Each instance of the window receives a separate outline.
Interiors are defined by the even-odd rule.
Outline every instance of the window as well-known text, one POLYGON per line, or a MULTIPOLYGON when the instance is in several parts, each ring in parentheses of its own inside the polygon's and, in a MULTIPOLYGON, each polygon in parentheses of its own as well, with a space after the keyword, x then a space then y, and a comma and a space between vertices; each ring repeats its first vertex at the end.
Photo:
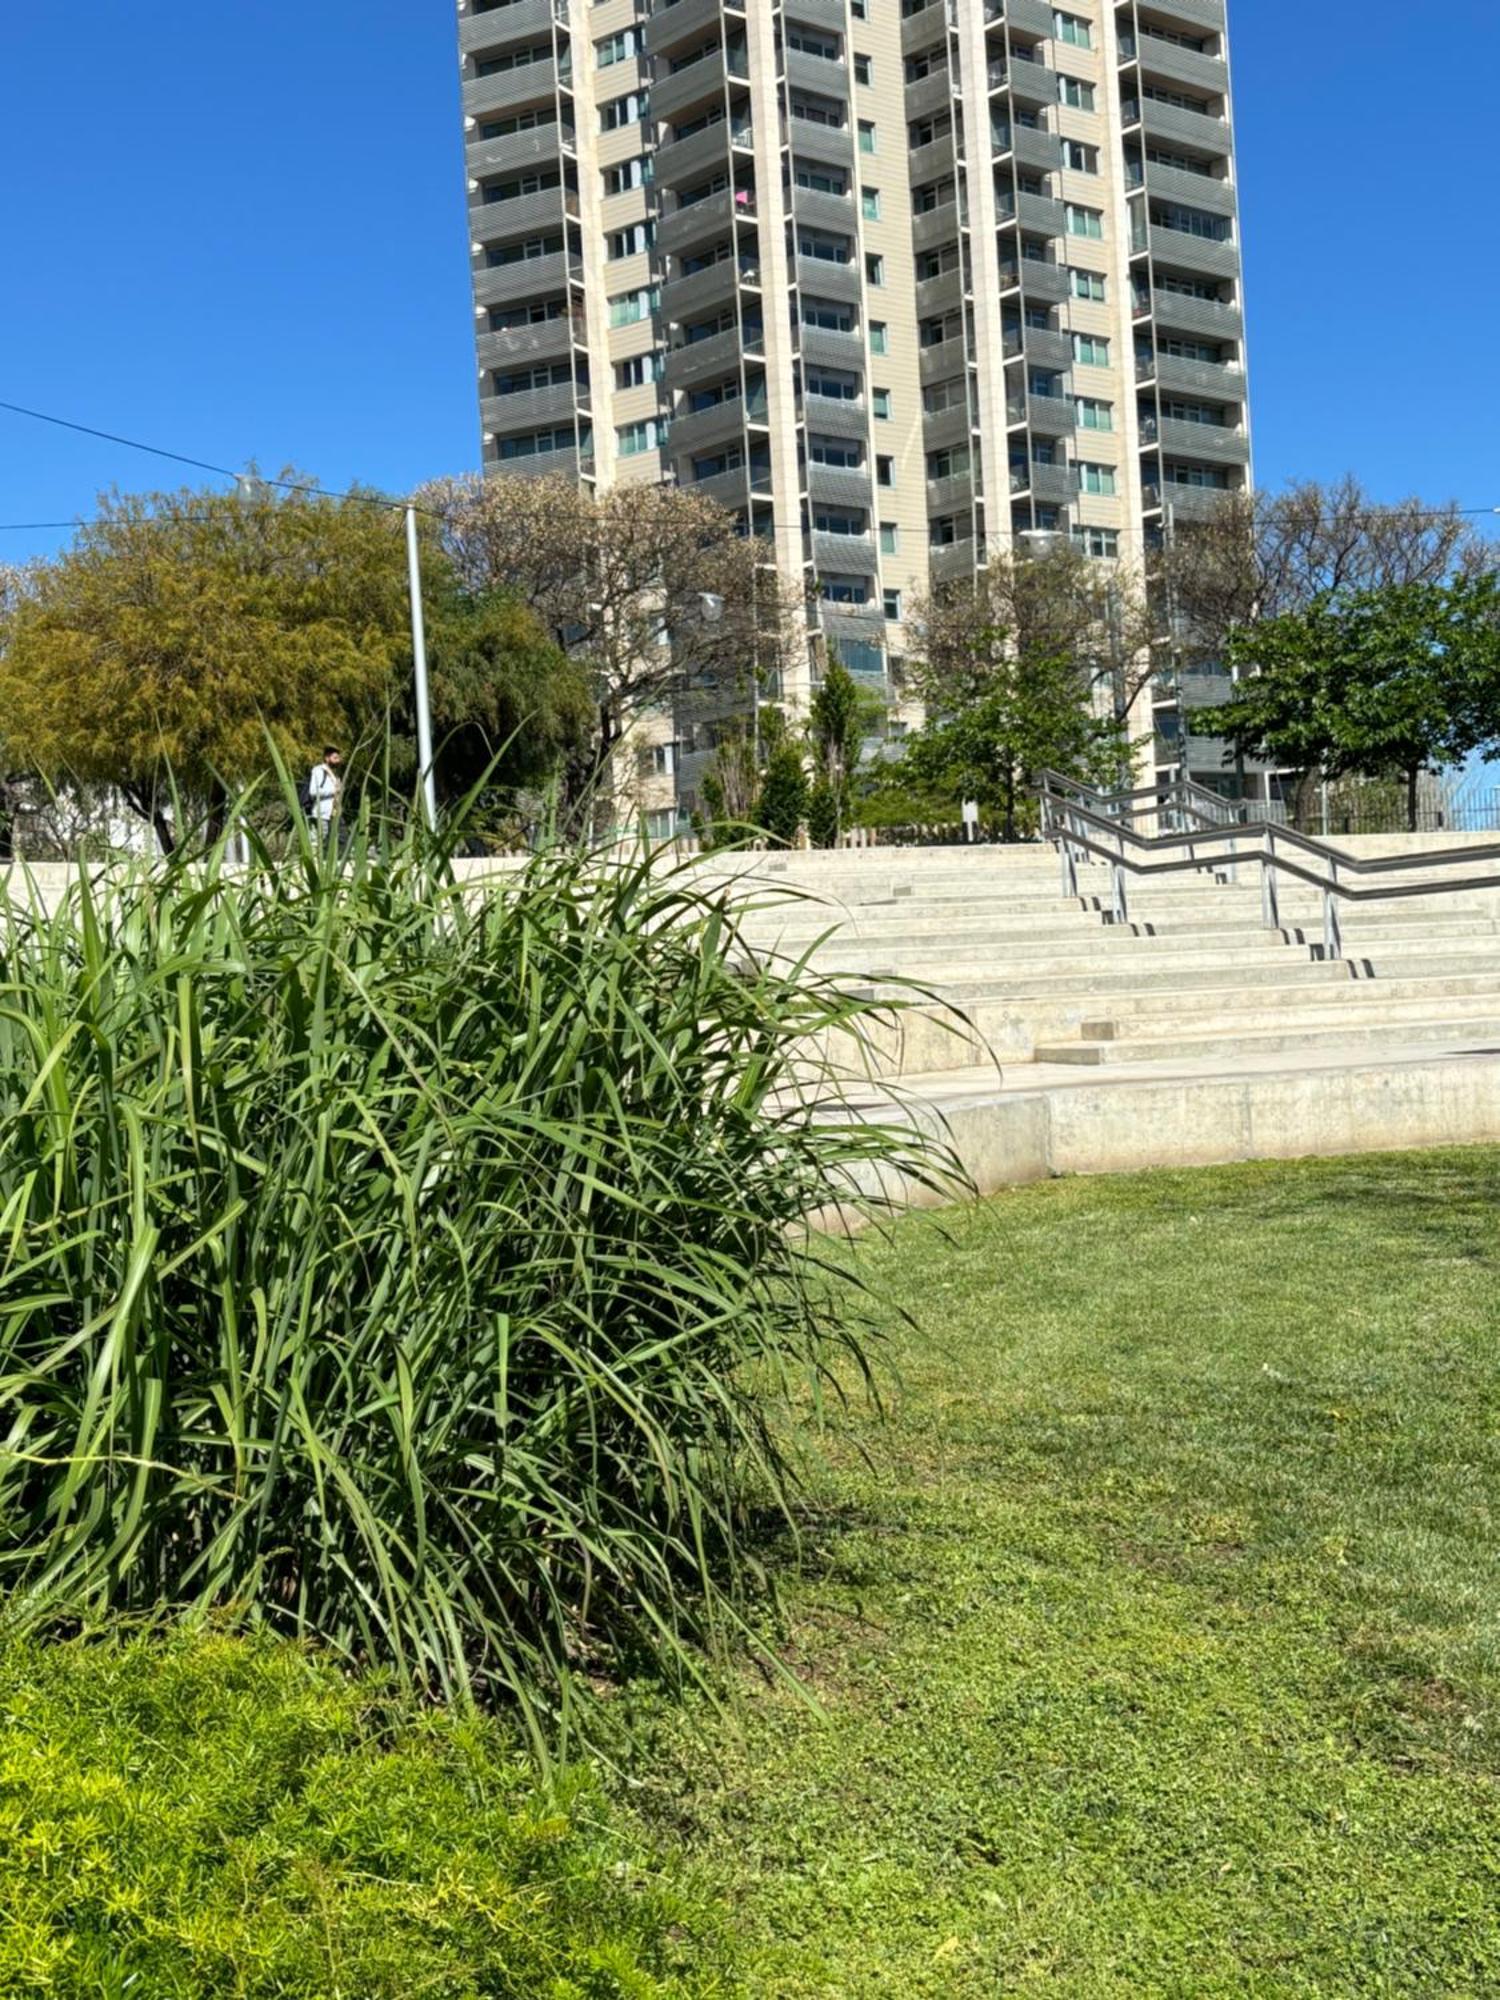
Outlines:
POLYGON ((1103 212, 1068 202, 1066 209, 1066 231, 1073 236, 1099 240, 1104 237, 1103 212))
POLYGON ((1087 49, 1092 47, 1092 36, 1090 24, 1084 18, 1068 13, 1054 11, 1054 36, 1057 41, 1069 46, 1087 49))
POLYGON ((1072 538, 1076 546, 1089 557, 1102 560, 1113 560, 1119 557, 1119 531, 1111 528, 1096 527, 1074 528, 1072 538))
POLYGON ((1094 84, 1063 75, 1060 80, 1060 100, 1063 105, 1078 110, 1091 113, 1096 110, 1096 97, 1094 84))
POLYGON ((1103 275, 1073 266, 1069 271, 1070 294, 1074 299, 1103 303, 1106 299, 1106 281, 1103 275))
POLYGON ((618 194, 651 184, 653 177, 653 160, 646 156, 639 156, 604 169, 602 173, 603 192, 606 196, 618 194))
POLYGON ((643 288, 636 291, 616 296, 608 300, 609 323, 613 327, 635 324, 650 317, 657 307, 657 296, 651 288, 643 288))
POLYGON ((604 103, 600 108, 600 129, 607 132, 640 122, 644 114, 646 100, 643 93, 633 92, 604 103))
POLYGON ((596 65, 600 68, 606 67, 635 56, 640 50, 639 30, 628 28, 595 42, 596 65))
POLYGON ((900 621, 902 614, 901 590, 897 589, 886 589, 883 593, 883 613, 886 621, 900 621))
POLYGON ((889 420, 891 413, 890 392, 888 388, 872 388, 871 397, 873 414, 876 419, 889 420))
POLYGON ((858 85, 869 86, 872 82, 872 59, 868 54, 856 53, 853 59, 853 66, 855 81, 858 85))
POLYGON ((867 254, 865 260, 866 282, 873 287, 883 287, 885 283, 885 269, 883 257, 877 254, 867 254))
POLYGON ((882 521, 879 530, 879 542, 880 552, 884 555, 894 555, 898 552, 899 538, 899 529, 897 524, 882 521))
POLYGON ((893 457, 881 455, 876 458, 876 483, 883 488, 892 488, 895 484, 895 462, 893 457))
POLYGON ((1113 404, 1107 401, 1085 397, 1076 398, 1076 420, 1079 428, 1104 432, 1113 431, 1113 404))
POLYGON ((1117 493, 1116 467, 1096 463, 1080 462, 1078 468, 1080 491, 1086 494, 1103 497, 1114 497, 1117 493))
POLYGON ((648 251, 654 240, 654 225, 649 222, 638 222, 608 233, 606 237, 606 257, 611 261, 648 251))
POLYGON ((872 221, 879 220, 881 211, 879 190, 865 186, 861 191, 861 208, 864 219, 872 221))
POLYGON ((1075 364, 1107 368, 1110 364, 1110 344, 1107 338, 1088 334, 1074 333, 1072 337, 1075 364))
POLYGON ((665 441, 666 426, 660 419, 648 418, 617 428, 616 436, 618 449, 621 456, 631 456, 656 449, 665 441))
POLYGON ((858 127, 858 145, 861 153, 872 155, 876 152, 876 127, 874 121, 860 120, 858 127))
POLYGON ((1072 171, 1095 176, 1099 173, 1099 148, 1070 138, 1062 142, 1062 163, 1065 168, 1072 171))
POLYGON ((885 355, 888 351, 888 328, 885 322, 870 322, 868 329, 868 338, 869 350, 872 354, 885 355))
POLYGON ((664 357, 655 351, 633 357, 616 364, 615 373, 616 387, 621 390, 648 385, 662 379, 664 372, 664 357))

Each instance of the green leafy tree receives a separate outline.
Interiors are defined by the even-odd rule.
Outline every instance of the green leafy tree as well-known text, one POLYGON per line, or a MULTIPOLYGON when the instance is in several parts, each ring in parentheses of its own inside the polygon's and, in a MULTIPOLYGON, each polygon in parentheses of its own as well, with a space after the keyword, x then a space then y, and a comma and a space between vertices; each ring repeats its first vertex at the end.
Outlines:
POLYGON ((282 495, 260 484, 249 494, 187 491, 108 497, 68 551, 33 569, 0 610, 0 705, 10 759, 55 781, 106 785, 154 826, 165 849, 176 841, 172 799, 213 828, 221 819, 228 789, 265 770, 268 736, 293 767, 326 740, 350 739, 383 713, 410 645, 405 562, 399 517, 386 507, 304 493, 282 495))
POLYGON ((984 690, 950 715, 938 716, 911 739, 899 770, 912 790, 955 804, 973 798, 985 817, 1000 824, 1006 841, 1015 841, 1034 828, 1037 810, 1034 788, 1046 768, 1102 785, 1115 781, 1129 752, 1122 723, 1093 709, 1090 686, 1073 661, 1045 656, 1020 657, 996 666, 984 690))
POLYGON ((553 643, 530 608, 499 590, 472 600, 450 585, 432 623, 429 640, 436 771, 440 799, 454 802, 485 780, 502 796, 541 788, 589 739, 594 713, 586 674, 553 643))
POLYGON ((769 751, 756 816, 773 847, 788 848, 795 847, 808 812, 809 792, 802 752, 788 732, 782 732, 769 751))
POLYGON ((1304 608, 1242 628, 1230 640, 1229 656, 1242 675, 1231 701, 1203 714, 1202 726, 1224 736, 1236 751, 1327 777, 1400 778, 1404 784, 1408 825, 1415 831, 1422 772, 1462 764, 1474 751, 1500 756, 1500 582, 1493 573, 1465 571, 1442 581, 1418 581, 1344 595, 1326 594, 1304 608))
POLYGON ((704 845, 708 850, 743 839, 756 820, 761 781, 754 740, 748 723, 737 717, 727 728, 716 746, 713 764, 702 780, 700 789, 704 808, 697 816, 697 828, 704 845))
POLYGON ((861 754, 864 703, 854 677, 840 660, 830 660, 810 705, 808 734, 815 774, 808 804, 809 835, 815 847, 835 847, 845 827, 852 822, 854 780, 861 754))

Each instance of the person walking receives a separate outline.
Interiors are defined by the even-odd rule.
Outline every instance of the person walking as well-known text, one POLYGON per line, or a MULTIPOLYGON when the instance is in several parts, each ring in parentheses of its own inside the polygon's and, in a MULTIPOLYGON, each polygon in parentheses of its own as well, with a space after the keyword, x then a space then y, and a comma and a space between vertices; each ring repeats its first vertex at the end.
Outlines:
POLYGON ((341 775, 342 755, 336 746, 325 746, 321 760, 311 770, 306 791, 309 812, 320 839, 325 846, 336 840, 343 844, 339 818, 343 783, 341 775))

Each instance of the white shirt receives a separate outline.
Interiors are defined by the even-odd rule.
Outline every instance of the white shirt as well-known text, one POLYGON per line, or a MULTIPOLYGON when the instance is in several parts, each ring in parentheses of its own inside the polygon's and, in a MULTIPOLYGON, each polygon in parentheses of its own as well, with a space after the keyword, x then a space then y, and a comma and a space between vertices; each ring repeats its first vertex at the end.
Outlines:
POLYGON ((327 826, 333 817, 342 783, 337 772, 321 761, 311 771, 308 789, 313 806, 314 815, 322 825, 327 826))

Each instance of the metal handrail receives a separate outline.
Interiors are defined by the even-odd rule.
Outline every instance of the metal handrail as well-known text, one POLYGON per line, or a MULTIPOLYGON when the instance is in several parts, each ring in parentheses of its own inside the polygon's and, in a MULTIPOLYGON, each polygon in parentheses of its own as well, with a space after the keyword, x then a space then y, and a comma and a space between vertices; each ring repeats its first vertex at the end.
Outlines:
POLYGON ((1326 842, 1273 821, 1246 819, 1175 833, 1146 836, 1106 809, 1110 804, 1196 792, 1211 800, 1218 797, 1186 781, 1133 793, 1101 794, 1053 772, 1044 772, 1040 782, 1042 833, 1059 848, 1065 896, 1078 896, 1078 861, 1088 855, 1108 863, 1112 872, 1112 918, 1117 925, 1129 922, 1127 879, 1224 868, 1244 862, 1261 865, 1262 917, 1267 928, 1281 930, 1278 877, 1285 875, 1323 893, 1324 956, 1337 961, 1344 956, 1339 904, 1500 888, 1500 871, 1456 880, 1377 881, 1371 886, 1357 886, 1348 876, 1384 878, 1410 872, 1500 862, 1500 842, 1368 859, 1352 856, 1326 842), (1227 845, 1227 855, 1204 857, 1202 850, 1227 845), (1239 844, 1247 840, 1260 843, 1248 849, 1239 844))

